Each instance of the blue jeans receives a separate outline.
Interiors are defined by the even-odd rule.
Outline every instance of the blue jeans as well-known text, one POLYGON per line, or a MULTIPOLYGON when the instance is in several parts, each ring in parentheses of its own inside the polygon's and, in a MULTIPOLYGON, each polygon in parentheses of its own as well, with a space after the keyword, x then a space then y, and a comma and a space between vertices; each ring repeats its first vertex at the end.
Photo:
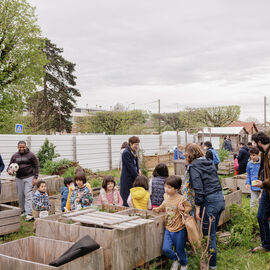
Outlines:
POLYGON ((188 262, 187 261, 187 256, 185 250, 187 234, 187 233, 185 228, 177 232, 171 232, 166 229, 165 230, 163 243, 163 247, 162 249, 165 255, 169 258, 174 261, 176 260, 180 260, 180 264, 183 266, 186 266, 188 262), (172 250, 173 245, 175 247, 176 253, 172 250))
POLYGON ((257 215, 258 222, 259 224, 261 241, 262 243, 262 247, 270 251, 270 233, 268 221, 268 217, 270 216, 270 197, 267 191, 263 190, 259 205, 259 207, 257 215))
POLYGON ((208 235, 210 220, 209 222, 209 217, 214 217, 214 218, 211 225, 210 232, 210 236, 209 251, 211 248, 211 253, 212 255, 209 264, 210 267, 216 267, 217 261, 217 254, 216 239, 216 235, 217 227, 219 222, 220 216, 222 212, 225 208, 225 202, 224 197, 222 191, 218 191, 214 193, 206 196, 204 205, 201 206, 201 216, 202 214, 204 206, 205 208, 205 214, 203 218, 203 233, 205 236, 208 235))

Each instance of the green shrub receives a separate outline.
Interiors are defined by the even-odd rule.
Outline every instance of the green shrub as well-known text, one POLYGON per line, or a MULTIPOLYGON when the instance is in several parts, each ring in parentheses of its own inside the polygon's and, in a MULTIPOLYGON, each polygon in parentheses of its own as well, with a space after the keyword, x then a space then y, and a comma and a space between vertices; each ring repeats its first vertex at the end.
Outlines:
POLYGON ((229 153, 229 151, 224 149, 225 148, 222 148, 218 150, 218 154, 221 162, 222 162, 227 159, 229 158, 230 151, 229 153))
POLYGON ((48 139, 45 139, 44 143, 41 147, 37 154, 38 159, 39 161, 39 165, 41 169, 44 168, 45 165, 47 161, 51 161, 55 158, 59 157, 60 155, 56 153, 55 152, 56 145, 55 147, 52 142, 51 144, 48 139))
POLYGON ((69 160, 65 159, 63 159, 61 160, 56 161, 48 160, 46 161, 42 169, 41 170, 41 174, 50 175, 55 174, 59 174, 59 170, 62 169, 68 169, 71 165, 73 162, 69 160))
POLYGON ((75 169, 77 168, 73 167, 69 167, 62 176, 62 177, 66 178, 67 177, 72 177, 74 180, 75 173, 75 169))
POLYGON ((102 183, 102 179, 95 178, 90 181, 91 188, 101 187, 102 183))

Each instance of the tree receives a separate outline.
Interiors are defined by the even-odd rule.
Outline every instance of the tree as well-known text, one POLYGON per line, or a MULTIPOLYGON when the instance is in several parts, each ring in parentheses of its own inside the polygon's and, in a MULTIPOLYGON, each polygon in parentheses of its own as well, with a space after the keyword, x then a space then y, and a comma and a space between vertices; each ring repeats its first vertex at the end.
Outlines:
POLYGON ((49 135, 51 128, 55 131, 63 132, 65 130, 70 132, 72 127, 71 116, 72 111, 75 107, 76 102, 75 98, 80 96, 80 92, 75 88, 76 82, 75 83, 76 78, 73 74, 75 70, 75 64, 66 60, 62 57, 63 49, 59 48, 49 40, 45 38, 45 46, 44 51, 46 55, 48 62, 45 66, 45 76, 43 80, 43 89, 37 93, 35 95, 29 102, 29 107, 35 119, 36 131, 43 127, 49 135))
POLYGON ((0 61, 1 65, 0 72, 0 128, 5 126, 6 116, 16 112, 21 112, 24 106, 24 103, 27 97, 28 97, 36 91, 37 85, 41 85, 44 70, 43 68, 46 63, 46 59, 45 55, 41 50, 43 46, 43 42, 40 38, 40 29, 37 24, 37 20, 34 12, 34 8, 29 5, 26 0, 0 0, 0 61))
POLYGON ((181 112, 177 112, 173 113, 165 113, 158 115, 160 114, 153 114, 151 115, 151 119, 155 126, 158 126, 159 117, 161 121, 161 125, 163 128, 163 130, 169 130, 167 129, 174 130, 181 129, 185 128, 185 124, 184 120, 181 116, 181 112))

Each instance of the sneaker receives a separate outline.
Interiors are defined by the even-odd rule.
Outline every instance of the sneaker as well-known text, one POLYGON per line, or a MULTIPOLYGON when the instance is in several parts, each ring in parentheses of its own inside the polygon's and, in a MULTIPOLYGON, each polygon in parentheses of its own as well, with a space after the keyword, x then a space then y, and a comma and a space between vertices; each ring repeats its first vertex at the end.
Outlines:
POLYGON ((171 270, 178 270, 179 263, 178 260, 175 260, 175 262, 174 260, 170 269, 171 270))
POLYGON ((187 270, 188 269, 187 266, 181 266, 180 270, 187 270))
POLYGON ((23 212, 21 213, 21 217, 23 217, 27 215, 25 214, 27 213, 23 212))
POLYGON ((31 215, 27 214, 25 218, 26 223, 28 221, 34 220, 33 219, 35 218, 31 215))

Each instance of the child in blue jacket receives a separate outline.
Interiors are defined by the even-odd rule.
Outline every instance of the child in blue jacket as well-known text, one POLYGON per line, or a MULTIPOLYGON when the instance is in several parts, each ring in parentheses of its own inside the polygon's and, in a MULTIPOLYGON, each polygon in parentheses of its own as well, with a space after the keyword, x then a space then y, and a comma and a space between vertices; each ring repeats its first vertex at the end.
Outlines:
POLYGON ((72 177, 66 177, 64 180, 64 187, 61 188, 61 208, 62 212, 65 212, 65 209, 69 193, 69 189, 70 187, 74 182, 72 177))
POLYGON ((172 159, 176 160, 181 159, 185 159, 185 157, 182 151, 183 150, 183 146, 179 145, 177 146, 179 147, 175 147, 174 152, 174 158, 172 159))
POLYGON ((251 185, 254 180, 258 180, 258 175, 260 167, 259 149, 254 147, 252 147, 249 152, 250 152, 250 156, 251 160, 248 162, 246 172, 247 170, 246 189, 252 188, 251 189, 251 193, 250 208, 253 208, 255 205, 257 201, 260 194, 261 190, 259 187, 255 187, 251 185))

